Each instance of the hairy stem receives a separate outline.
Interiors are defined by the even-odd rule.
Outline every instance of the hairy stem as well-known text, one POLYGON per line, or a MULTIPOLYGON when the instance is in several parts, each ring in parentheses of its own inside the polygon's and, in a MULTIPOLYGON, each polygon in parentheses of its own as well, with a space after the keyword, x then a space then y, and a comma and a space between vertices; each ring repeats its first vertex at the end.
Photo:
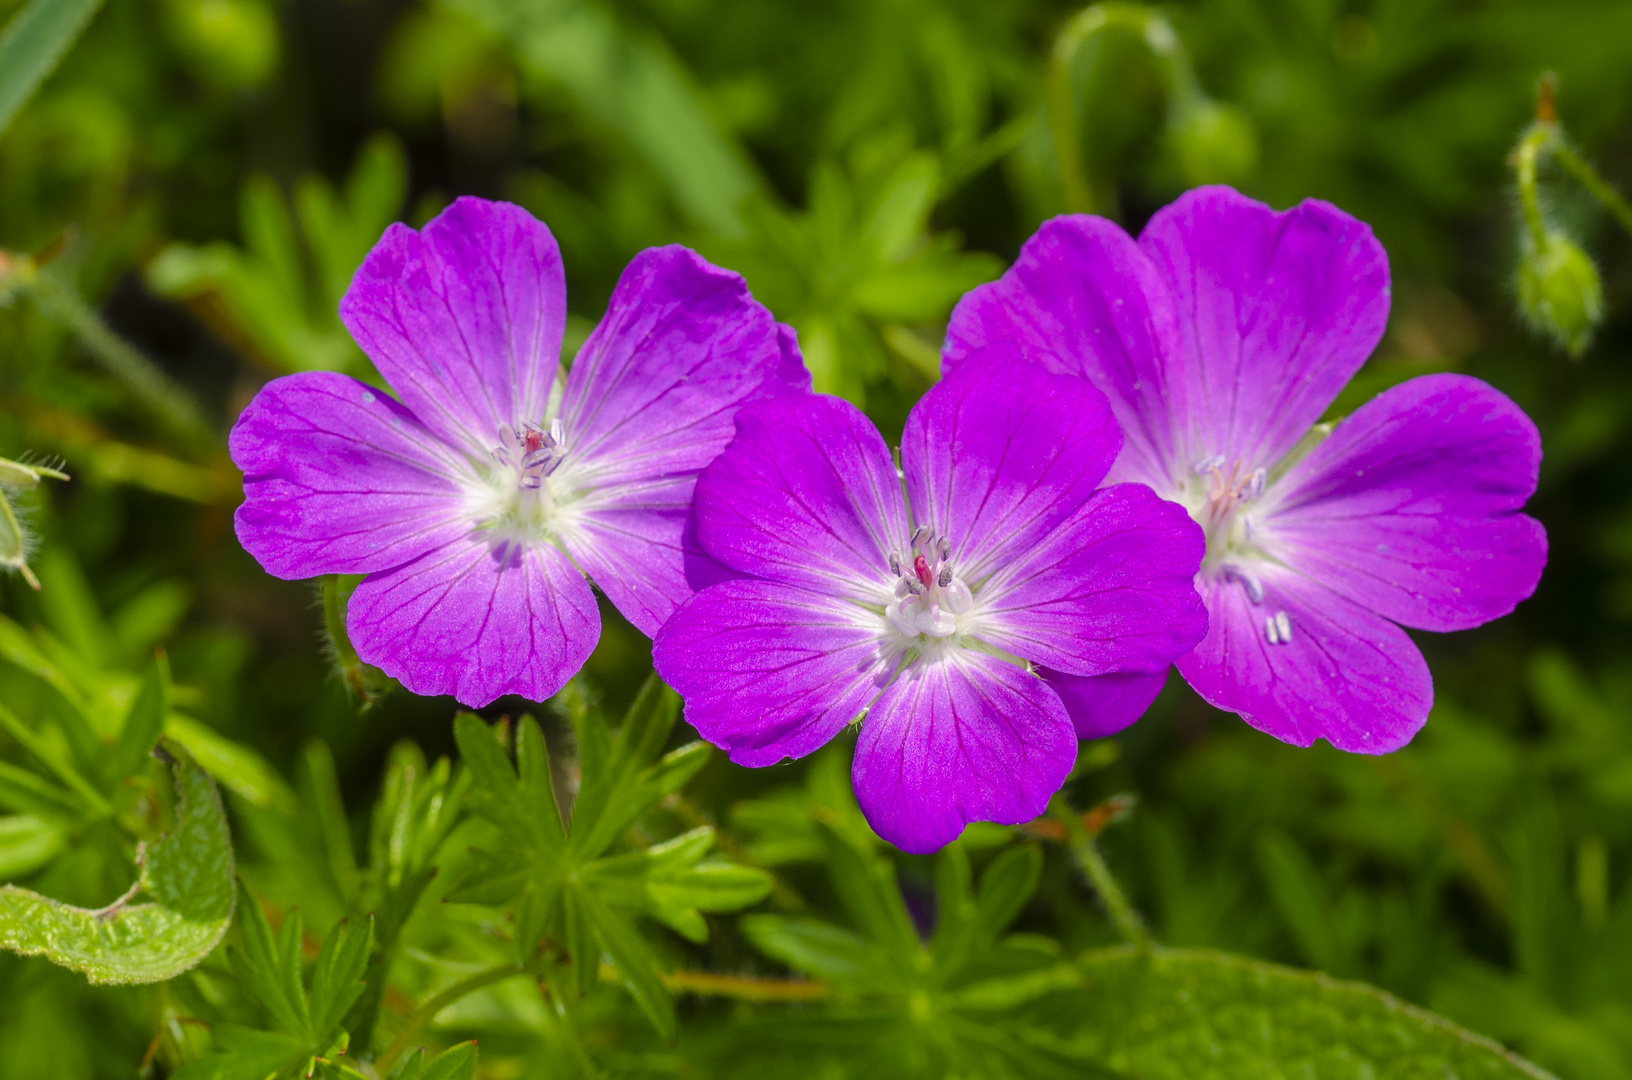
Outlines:
POLYGON ((1628 232, 1632 234, 1632 203, 1618 192, 1583 158, 1560 139, 1552 148, 1553 155, 1559 163, 1611 213, 1628 232))
POLYGON ((1074 861, 1100 897, 1113 924, 1126 942, 1141 948, 1150 948, 1153 943, 1150 933, 1122 890, 1098 849, 1095 840, 1087 831, 1081 819, 1075 814, 1061 797, 1057 796, 1050 804, 1051 814, 1063 824, 1070 839, 1070 848, 1074 861))
POLYGON ((1524 218, 1534 246, 1539 253, 1547 248, 1547 232, 1541 209, 1537 179, 1537 167, 1543 153, 1556 143, 1556 124, 1538 121, 1526 132, 1514 153, 1513 159, 1524 218))
POLYGON ((1136 35, 1162 67, 1172 103, 1191 104, 1200 94, 1199 86, 1179 38, 1165 19, 1143 5, 1127 3, 1101 3, 1090 6, 1066 23, 1057 37, 1049 59, 1046 86, 1047 113, 1055 149, 1066 207, 1073 212, 1094 213, 1094 199, 1082 160, 1079 131, 1072 90, 1072 69, 1079 52, 1091 41, 1106 32, 1117 31, 1136 35))

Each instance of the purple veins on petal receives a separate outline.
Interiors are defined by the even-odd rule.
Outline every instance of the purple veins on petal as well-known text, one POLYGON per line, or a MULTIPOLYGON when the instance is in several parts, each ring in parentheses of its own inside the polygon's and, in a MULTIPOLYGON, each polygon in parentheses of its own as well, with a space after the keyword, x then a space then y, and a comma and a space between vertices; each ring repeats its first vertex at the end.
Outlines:
MULTIPOLYGON (((853 771, 859 801, 879 835, 909 851, 933 851, 975 820, 1022 821, 1038 815, 1075 760, 1073 717, 1058 692, 1032 669, 1040 661, 1084 675, 1133 670, 1145 676, 1138 691, 1203 636, 1206 618, 1192 584, 1204 545, 1200 530, 1184 512, 1134 484, 1097 492, 1119 442, 1104 396, 1074 378, 1028 370, 999 377, 980 359, 930 390, 908 417, 899 475, 881 436, 857 409, 838 399, 805 394, 754 403, 737 414, 737 436, 697 483, 698 534, 710 555, 745 577, 704 588, 682 606, 654 639, 654 664, 685 699, 688 722, 740 763, 758 766, 809 753, 859 717, 861 733, 853 771)), ((1122 716, 1138 697, 1119 686, 1081 697, 1118 696, 1108 710, 1122 716)))
POLYGON ((1367 226, 1328 204, 1311 200, 1279 213, 1227 188, 1193 190, 1156 215, 1136 241, 1105 220, 1074 215, 1045 222, 1001 280, 979 287, 961 301, 949 326, 946 364, 957 375, 988 357, 1009 374, 1039 370, 1078 376, 1105 394, 1126 438, 1109 478, 1141 480, 1186 509, 1205 534, 1206 549, 1196 581, 1209 613, 1208 636, 1177 666, 1203 697, 1284 740, 1301 744, 1323 737, 1344 749, 1378 752, 1403 745, 1426 717, 1432 688, 1419 654, 1396 624, 1439 631, 1469 628, 1505 614, 1534 591, 1546 560, 1546 532, 1521 510, 1535 489, 1541 443, 1529 418, 1499 391, 1462 375, 1429 375, 1394 387, 1334 426, 1315 423, 1378 343, 1387 321, 1390 285, 1387 257, 1367 226))
POLYGON ((261 391, 234 427, 230 451, 245 474, 246 499, 236 516, 240 541, 270 572, 286 577, 368 572, 349 604, 348 628, 360 654, 418 694, 450 694, 475 707, 509 693, 539 700, 552 694, 583 664, 599 635, 599 615, 585 573, 636 626, 651 634, 683 599, 727 574, 700 546, 691 507, 697 473, 731 440, 734 413, 742 403, 809 388, 792 336, 752 299, 741 279, 678 247, 645 251, 632 262, 560 394, 554 396, 565 317, 565 289, 559 253, 547 227, 516 206, 463 197, 419 231, 393 225, 369 254, 341 305, 342 318, 401 401, 339 374, 315 373, 276 380, 261 391))

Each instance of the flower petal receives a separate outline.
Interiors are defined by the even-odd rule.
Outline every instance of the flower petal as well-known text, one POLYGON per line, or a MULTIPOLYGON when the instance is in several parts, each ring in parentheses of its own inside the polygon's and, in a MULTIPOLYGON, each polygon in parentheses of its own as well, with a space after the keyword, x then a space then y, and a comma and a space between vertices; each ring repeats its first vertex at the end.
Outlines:
POLYGON ((754 768, 804 756, 828 742, 868 706, 891 675, 895 662, 885 651, 883 618, 842 600, 773 582, 739 578, 703 590, 680 608, 656 635, 652 658, 658 674, 685 698, 685 718, 708 741, 728 751, 733 762, 754 768))
POLYGON ((1541 455, 1540 438, 1532 421, 1506 396, 1479 380, 1453 373, 1420 377, 1388 390, 1338 424, 1334 431, 1271 490, 1275 501, 1264 513, 1263 543, 1290 565, 1342 595, 1403 625, 1440 632, 1469 628, 1506 614, 1534 592, 1547 557, 1546 533, 1540 523, 1518 511, 1535 491, 1541 455))
POLYGON ((245 500, 234 516, 240 543, 272 574, 289 580, 329 573, 364 573, 387 569, 423 555, 469 531, 461 509, 461 477, 470 467, 388 395, 340 373, 314 372, 282 377, 266 385, 243 411, 230 433, 229 448, 233 461, 245 473, 245 500))
POLYGON ((1018 824, 1039 816, 1076 761, 1076 740, 1069 717, 1057 694, 1041 679, 1019 667, 965 648, 910 664, 880 696, 863 721, 852 770, 855 792, 864 813, 877 834, 906 852, 934 852, 956 838, 971 820, 1018 824))
POLYGON ((567 382, 561 410, 567 453, 553 480, 563 488, 582 494, 569 508, 561 532, 566 549, 627 619, 651 636, 686 598, 724 574, 696 540, 691 507, 697 472, 717 457, 733 437, 735 411, 745 402, 808 389, 809 383, 790 328, 780 326, 750 294, 740 276, 712 265, 682 246, 644 250, 627 266, 609 304, 607 316, 578 353, 567 382))
POLYGON ((1208 617, 1193 583, 1205 549, 1204 533, 1181 506, 1161 500, 1143 484, 1123 484, 1100 490, 1050 532, 1033 538, 976 591, 973 636, 1026 660, 1075 675, 1089 676, 1128 671, 1150 673, 1161 671, 1200 642, 1206 631, 1208 617))
POLYGON ((1317 420, 1374 349, 1385 329, 1389 306, 1389 270, 1385 253, 1368 226, 1329 204, 1312 199, 1279 213, 1224 186, 1194 189, 1154 215, 1138 242, 1166 276, 1178 311, 1182 352, 1167 359, 1175 377, 1186 379, 1186 413, 1176 429, 1188 434, 1188 465, 1219 453, 1250 468, 1273 466, 1317 420))
POLYGON ((882 603, 895 583, 888 568, 889 552, 904 549, 908 538, 904 500, 890 453, 874 425, 854 405, 832 396, 803 394, 754 403, 736 414, 737 435, 723 454, 703 472, 697 486, 696 506, 699 534, 706 550, 719 561, 740 572, 869 603, 882 603))
POLYGON ((1172 418, 1184 415, 1187 384, 1174 305, 1165 279, 1147 254, 1114 221, 1073 214, 1046 221, 1022 248, 1018 259, 999 280, 977 287, 962 298, 952 314, 943 355, 943 369, 950 374, 984 348, 1009 347, 1016 359, 1029 359, 1056 373, 1086 377, 1107 396, 1126 440, 1111 478, 1147 482, 1165 492, 1188 462, 1178 462, 1172 418))
POLYGON ((1170 666, 1155 674, 1133 673, 1117 673, 1095 676, 1076 676, 1041 668, 1039 674, 1060 697, 1066 708, 1079 739, 1105 738, 1126 728, 1143 716, 1166 684, 1170 666))
POLYGON ((481 459, 497 444, 500 424, 541 423, 558 365, 565 323, 565 284, 559 250, 547 227, 518 206, 462 196, 418 232, 401 224, 392 224, 364 261, 340 305, 341 320, 400 398, 428 428, 481 459))
POLYGON ((998 358, 983 356, 971 359, 928 391, 908 415, 901 446, 903 472, 916 522, 950 539, 952 564, 959 576, 978 593, 980 581, 1040 541, 1093 493, 1120 450, 1121 435, 1104 395, 1084 379, 1046 372, 1036 365, 1004 363, 998 358))
POLYGON ((353 593, 348 608, 347 631, 361 658, 402 682, 412 692, 423 696, 450 695, 468 707, 479 708, 508 693, 539 702, 555 694, 582 666, 600 637, 600 613, 588 584, 560 551, 548 546, 524 547, 476 534, 398 568, 366 578, 353 593))
POLYGON ((1430 673, 1417 647, 1398 626, 1294 572, 1267 563, 1254 565, 1265 591, 1262 603, 1252 604, 1244 588, 1221 577, 1205 577, 1199 584, 1210 613, 1209 633, 1195 651, 1177 661, 1180 672, 1204 699, 1221 709, 1238 713, 1251 726, 1293 745, 1306 746, 1323 737, 1341 751, 1384 754, 1404 746, 1425 722, 1433 700, 1430 673), (1284 612, 1289 639, 1279 644, 1269 642, 1265 624, 1284 612))

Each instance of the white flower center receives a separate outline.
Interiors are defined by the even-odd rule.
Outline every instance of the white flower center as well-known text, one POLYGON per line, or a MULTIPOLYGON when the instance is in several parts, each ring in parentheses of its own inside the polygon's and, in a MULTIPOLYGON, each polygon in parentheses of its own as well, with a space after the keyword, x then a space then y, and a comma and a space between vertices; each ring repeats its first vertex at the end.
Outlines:
MULTIPOLYGON (((1201 575, 1218 576, 1241 587, 1253 605, 1260 605, 1265 597, 1264 587, 1251 565, 1266 556, 1255 543, 1256 533, 1252 507, 1264 494, 1268 483, 1266 468, 1249 469, 1242 461, 1226 463, 1225 457, 1217 453, 1194 464, 1193 479, 1188 479, 1178 497, 1205 532, 1206 550, 1201 567, 1201 575)), ((1264 616, 1265 639, 1272 645, 1289 643, 1293 634, 1290 619, 1286 611, 1278 610, 1264 616)))
POLYGON ((925 636, 936 639, 948 638, 959 631, 960 618, 973 608, 973 597, 967 585, 953 573, 950 561, 950 544, 946 537, 935 537, 925 525, 914 532, 908 552, 890 554, 890 571, 897 579, 893 600, 886 606, 885 615, 891 627, 906 638, 925 636))
POLYGON ((506 424, 499 426, 499 443, 490 451, 497 467, 486 470, 485 483, 472 493, 472 510, 483 528, 491 530, 504 538, 525 543, 536 543, 546 540, 556 511, 558 494, 551 478, 561 464, 566 452, 563 428, 560 419, 551 422, 548 432, 532 422, 525 422, 519 431, 506 424))

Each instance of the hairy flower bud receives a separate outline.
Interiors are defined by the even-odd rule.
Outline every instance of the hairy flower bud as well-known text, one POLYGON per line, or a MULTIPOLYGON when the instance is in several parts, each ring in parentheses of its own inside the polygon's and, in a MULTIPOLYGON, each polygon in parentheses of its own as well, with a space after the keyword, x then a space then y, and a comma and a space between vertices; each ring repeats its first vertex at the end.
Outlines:
POLYGON ((1599 275, 1592 261, 1581 248, 1561 232, 1549 231, 1543 244, 1529 243, 1521 259, 1518 280, 1518 298, 1522 315, 1537 332, 1552 339, 1574 357, 1581 356, 1603 315, 1603 295, 1599 275))
POLYGON ((1177 110, 1167 130, 1167 137, 1181 175, 1186 185, 1195 186, 1217 183, 1238 183, 1256 171, 1258 148, 1255 131, 1250 121, 1239 109, 1207 99, 1200 99, 1177 110))

